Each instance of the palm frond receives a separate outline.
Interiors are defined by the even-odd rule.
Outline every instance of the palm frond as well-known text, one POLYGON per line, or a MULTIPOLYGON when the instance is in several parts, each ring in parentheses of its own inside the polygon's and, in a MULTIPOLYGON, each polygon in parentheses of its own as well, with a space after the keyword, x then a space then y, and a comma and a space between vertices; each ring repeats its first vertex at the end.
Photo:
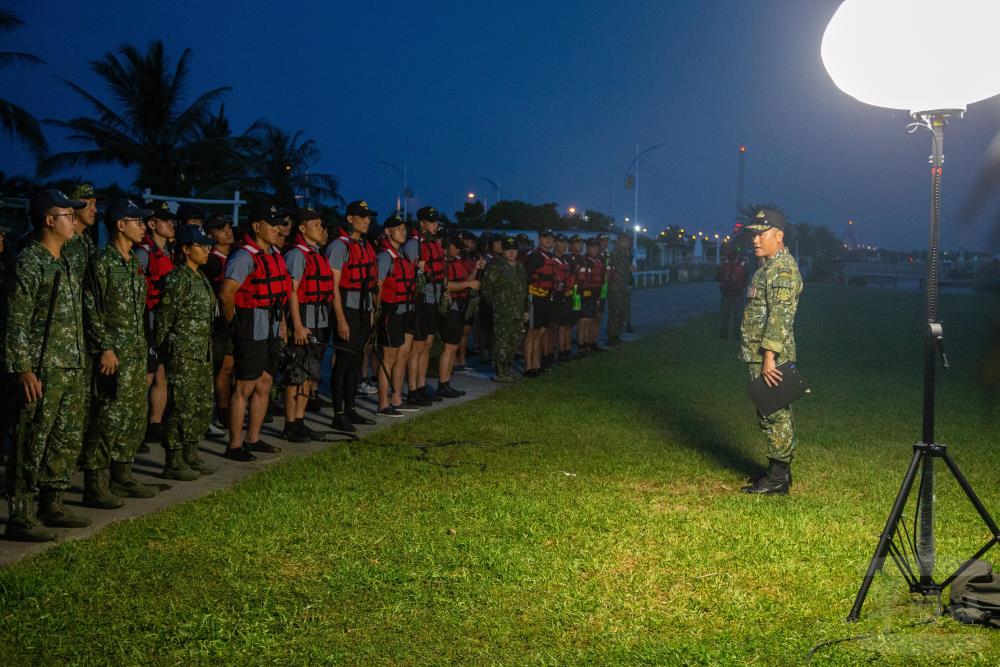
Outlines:
POLYGON ((0 126, 7 135, 13 139, 20 141, 38 156, 44 155, 48 150, 48 145, 38 122, 31 114, 21 107, 4 99, 0 99, 0 126))
POLYGON ((46 64, 44 60, 38 56, 30 53, 18 52, 0 52, 0 68, 4 68, 15 64, 32 65, 41 65, 46 64))

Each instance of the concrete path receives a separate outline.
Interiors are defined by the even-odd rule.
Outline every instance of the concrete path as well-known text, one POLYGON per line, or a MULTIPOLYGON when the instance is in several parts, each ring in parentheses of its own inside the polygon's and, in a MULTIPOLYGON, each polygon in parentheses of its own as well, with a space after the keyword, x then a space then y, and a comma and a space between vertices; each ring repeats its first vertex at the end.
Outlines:
MULTIPOLYGON (((443 401, 399 419, 379 418, 374 426, 360 426, 353 436, 333 433, 333 442, 294 444, 280 440, 284 420, 276 416, 273 423, 264 425, 263 438, 282 448, 279 454, 258 454, 258 460, 249 464, 222 459, 225 443, 206 439, 201 446, 204 459, 217 466, 216 472, 191 482, 182 482, 160 479, 159 474, 165 461, 162 447, 152 445, 150 453, 138 455, 133 469, 141 483, 161 485, 166 489, 151 499, 126 499, 123 508, 108 511, 85 508, 80 505, 83 477, 79 471, 72 481, 72 487, 65 497, 65 502, 72 510, 92 519, 92 526, 81 529, 56 529, 60 536, 56 542, 29 544, 0 540, 0 566, 6 566, 65 541, 93 536, 112 523, 144 515, 226 487, 286 458, 311 454, 345 441, 363 437, 374 431, 423 414, 473 400, 503 386, 490 381, 489 368, 483 367, 467 374, 456 374, 451 381, 454 387, 468 392, 462 398, 443 401)), ((665 286, 635 291, 632 298, 634 336, 626 336, 625 340, 678 324, 705 312, 716 312, 719 306, 718 286, 716 281, 665 286)), ((308 426, 316 430, 328 429, 333 414, 325 409, 321 415, 307 413, 308 426)), ((360 407, 374 411, 377 405, 372 397, 359 398, 360 407)), ((0 503, 0 523, 7 524, 6 503, 0 503)), ((322 388, 329 387, 325 380, 322 388)))

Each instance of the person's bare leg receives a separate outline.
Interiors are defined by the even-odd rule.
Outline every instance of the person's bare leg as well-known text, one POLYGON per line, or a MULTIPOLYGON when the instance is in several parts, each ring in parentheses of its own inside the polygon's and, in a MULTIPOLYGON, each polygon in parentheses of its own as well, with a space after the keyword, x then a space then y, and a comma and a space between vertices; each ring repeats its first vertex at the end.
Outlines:
POLYGON ((458 346, 454 344, 448 344, 446 343, 439 358, 438 371, 438 376, 439 384, 449 382, 451 377, 455 358, 457 352, 458 346))
POLYGON ((408 371, 409 361, 414 343, 411 334, 405 334, 404 339, 404 344, 398 349, 396 362, 391 369, 392 380, 392 384, 395 390, 392 397, 393 405, 400 405, 402 402, 402 389, 404 378, 408 371))
POLYGON ((232 355, 226 355, 223 359, 221 367, 214 380, 214 389, 217 408, 228 409, 232 390, 232 384, 233 368, 234 364, 232 355))
POLYGON ((419 359, 418 378, 418 387, 425 387, 430 354, 434 338, 433 336, 428 336, 420 355, 419 359))
POLYGON ((164 365, 160 364, 155 372, 149 394, 150 413, 149 420, 152 423, 161 423, 165 412, 167 401, 167 382, 164 365))
POLYGON ((411 392, 420 387, 418 383, 419 379, 419 359, 425 345, 425 341, 413 341, 410 355, 407 360, 407 371, 408 387, 411 392))
POLYGON ((399 348, 383 347, 382 354, 384 370, 380 364, 378 371, 378 406, 379 410, 389 407, 390 403, 390 379, 391 375, 387 375, 386 371, 392 374, 397 364, 399 364, 398 353, 399 348))
POLYGON ((256 442, 260 436, 260 432, 269 404, 269 394, 272 383, 272 375, 264 373, 254 382, 253 392, 249 399, 249 413, 246 440, 251 443, 256 442))
POLYGON ((304 419, 309 397, 315 387, 314 382, 310 380, 305 380, 301 387, 301 391, 296 395, 295 420, 300 421, 304 419))
POLYGON ((243 425, 249 398, 254 391, 255 381, 247 381, 237 380, 235 388, 232 392, 229 409, 230 426, 230 436, 229 449, 237 449, 242 447, 243 425))

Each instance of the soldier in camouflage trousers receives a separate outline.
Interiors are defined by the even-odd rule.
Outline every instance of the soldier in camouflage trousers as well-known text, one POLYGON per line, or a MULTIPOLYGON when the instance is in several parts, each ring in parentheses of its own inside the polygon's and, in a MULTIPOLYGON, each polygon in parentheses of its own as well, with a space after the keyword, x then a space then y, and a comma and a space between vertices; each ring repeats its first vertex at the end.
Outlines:
MULTIPOLYGON (((796 361, 796 352, 793 328, 798 301, 803 285, 796 261, 783 245, 785 217, 779 210, 763 209, 756 213, 753 223, 744 228, 753 235, 754 254, 763 261, 752 279, 741 329, 741 360, 746 362, 751 380, 762 376, 769 386, 775 386, 781 382, 781 372, 776 366, 787 361, 796 361)), ((787 494, 791 483, 791 463, 797 445, 791 407, 787 406, 770 415, 758 415, 758 424, 767 441, 768 472, 742 489, 746 494, 787 494)))
POLYGON ((624 233, 618 235, 610 259, 610 270, 608 278, 608 314, 607 333, 609 345, 615 345, 621 342, 620 336, 629 319, 629 295, 631 287, 632 261, 629 237, 624 233))
POLYGON ((155 323, 155 340, 158 348, 167 354, 166 370, 168 392, 167 415, 164 443, 166 451, 165 478, 187 481, 196 479, 202 474, 210 474, 216 470, 199 457, 198 448, 211 422, 213 402, 212 334, 216 300, 211 284, 199 268, 207 263, 212 242, 199 225, 184 225, 177 232, 177 243, 184 263, 167 275, 155 323))
POLYGON ((103 509, 112 509, 122 505, 121 497, 151 497, 159 493, 157 487, 139 483, 132 475, 131 468, 134 456, 144 437, 147 405, 146 390, 146 360, 148 347, 144 331, 146 283, 141 266, 133 251, 133 245, 142 239, 145 231, 143 217, 150 213, 128 200, 117 200, 110 203, 105 215, 105 223, 111 239, 96 265, 96 288, 92 294, 85 295, 89 322, 88 334, 95 349, 100 351, 96 370, 93 418, 84 450, 83 467, 85 474, 84 505, 103 509))
POLYGON ((481 282, 480 292, 491 303, 493 314, 493 325, 491 354, 497 371, 493 381, 509 382, 514 380, 511 364, 524 336, 524 326, 528 310, 528 278, 524 266, 517 261, 518 249, 515 237, 505 237, 502 242, 502 256, 493 260, 487 266, 481 282))
POLYGON ((68 512, 61 502, 83 441, 83 414, 80 408, 85 399, 84 367, 87 362, 83 330, 83 313, 80 283, 62 251, 73 234, 73 210, 85 206, 85 202, 70 199, 57 190, 46 190, 33 197, 29 207, 34 234, 17 259, 16 273, 8 295, 8 317, 4 343, 5 370, 15 377, 19 403, 16 438, 5 467, 5 488, 10 510, 4 537, 10 539, 38 542, 54 540, 56 535, 39 525, 39 520, 49 527, 84 527, 91 521, 68 512), (41 491, 37 514, 34 507, 34 491, 41 491))

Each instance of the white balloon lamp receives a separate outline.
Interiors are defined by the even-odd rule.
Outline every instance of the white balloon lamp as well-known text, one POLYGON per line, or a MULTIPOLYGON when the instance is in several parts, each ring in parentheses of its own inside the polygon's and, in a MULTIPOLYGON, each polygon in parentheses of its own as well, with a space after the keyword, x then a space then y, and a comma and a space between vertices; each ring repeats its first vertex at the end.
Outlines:
POLYGON ((943 133, 949 116, 962 116, 969 105, 1000 94, 1000 74, 997 32, 1000 28, 1000 0, 845 0, 834 14, 824 34, 820 51, 823 63, 834 83, 845 93, 868 105, 909 111, 916 121, 907 126, 911 133, 923 128, 932 132, 930 233, 926 287, 927 296, 924 347, 923 416, 922 440, 914 445, 913 457, 847 620, 857 620, 875 574, 891 556, 913 592, 936 597, 976 560, 1000 541, 1000 530, 942 443, 934 439, 935 378, 938 361, 948 368, 942 325, 937 316, 941 176, 943 172, 943 133), (934 578, 936 559, 934 531, 934 459, 942 458, 993 537, 971 558, 963 562, 953 574, 939 581, 934 578), (913 541, 899 539, 897 535, 911 491, 919 475, 913 541))

